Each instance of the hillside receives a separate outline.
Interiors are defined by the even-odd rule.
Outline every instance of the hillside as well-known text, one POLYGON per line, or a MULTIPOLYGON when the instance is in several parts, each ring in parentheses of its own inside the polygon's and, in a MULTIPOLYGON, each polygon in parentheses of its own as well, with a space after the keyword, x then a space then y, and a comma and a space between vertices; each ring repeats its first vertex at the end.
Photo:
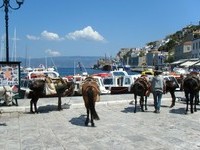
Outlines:
MULTIPOLYGON (((164 52, 168 52, 168 56, 166 60, 165 59, 166 64, 167 62, 169 63, 174 61, 174 57, 175 47, 187 41, 192 41, 195 39, 196 39, 200 38, 200 25, 189 25, 176 32, 169 35, 166 35, 163 39, 155 41, 150 42, 145 45, 145 47, 141 48, 137 48, 140 49, 140 57, 145 55, 145 52, 148 51, 148 52, 157 50, 160 51, 164 52)), ((127 48, 129 50, 125 51, 123 49, 117 53, 117 55, 122 62, 126 62, 127 58, 129 58, 132 54, 132 50, 130 47, 129 49, 127 48)))

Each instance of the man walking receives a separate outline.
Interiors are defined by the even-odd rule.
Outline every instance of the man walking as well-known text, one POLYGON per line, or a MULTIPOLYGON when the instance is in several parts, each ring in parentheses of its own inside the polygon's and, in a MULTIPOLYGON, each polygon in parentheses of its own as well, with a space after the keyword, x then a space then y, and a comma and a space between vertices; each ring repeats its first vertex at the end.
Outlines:
POLYGON ((154 72, 154 76, 151 83, 151 85, 154 101, 154 105, 155 109, 154 113, 160 113, 161 100, 162 98, 163 93, 165 93, 166 89, 165 82, 163 77, 162 74, 161 76, 162 72, 157 70, 154 72))

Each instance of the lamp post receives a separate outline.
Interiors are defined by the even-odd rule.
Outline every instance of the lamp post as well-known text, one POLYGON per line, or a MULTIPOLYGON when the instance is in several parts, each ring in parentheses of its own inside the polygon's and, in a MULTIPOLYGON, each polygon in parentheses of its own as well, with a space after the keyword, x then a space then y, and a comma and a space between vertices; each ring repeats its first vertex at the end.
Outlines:
POLYGON ((8 35, 9 37, 8 32, 8 18, 9 20, 8 16, 9 8, 14 9, 12 10, 16 10, 19 9, 24 2, 24 0, 16 0, 16 3, 19 5, 16 7, 12 7, 10 4, 10 0, 3 0, 3 3, 1 7, 0 5, 0 8, 3 8, 4 6, 5 17, 5 21, 6 35, 6 62, 9 62, 9 39, 8 35))

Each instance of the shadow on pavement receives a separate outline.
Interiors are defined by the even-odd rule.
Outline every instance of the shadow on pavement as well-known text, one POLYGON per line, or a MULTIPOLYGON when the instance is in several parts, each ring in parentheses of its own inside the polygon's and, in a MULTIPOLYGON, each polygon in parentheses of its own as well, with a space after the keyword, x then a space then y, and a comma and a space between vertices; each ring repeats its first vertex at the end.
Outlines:
MULTIPOLYGON (((134 113, 134 111, 135 107, 133 106, 129 107, 123 108, 125 109, 120 112, 127 113, 134 113)), ((137 107, 137 110, 139 110, 139 107, 137 107)))
MULTIPOLYGON (((56 105, 48 105, 44 106, 39 106, 38 109, 38 113, 48 113, 52 111, 59 111, 58 108, 58 106, 56 105)), ((70 105, 68 104, 64 104, 63 103, 62 108, 61 110, 65 109, 69 109, 70 107, 70 105)), ((34 111, 34 106, 33 109, 34 111)), ((30 113, 32 112, 27 112, 30 113)))
POLYGON ((5 123, 0 123, 0 126, 7 126, 7 124, 5 123))
POLYGON ((74 125, 80 126, 84 126, 85 128, 85 116, 87 115, 80 115, 82 116, 72 118, 69 122, 74 125))
POLYGON ((58 106, 56 105, 48 105, 44 106, 39 106, 38 108, 38 112, 41 113, 49 113, 51 111, 58 111, 58 106))
POLYGON ((178 114, 185 115, 185 108, 178 108, 176 109, 172 109, 168 112, 171 113, 178 114))

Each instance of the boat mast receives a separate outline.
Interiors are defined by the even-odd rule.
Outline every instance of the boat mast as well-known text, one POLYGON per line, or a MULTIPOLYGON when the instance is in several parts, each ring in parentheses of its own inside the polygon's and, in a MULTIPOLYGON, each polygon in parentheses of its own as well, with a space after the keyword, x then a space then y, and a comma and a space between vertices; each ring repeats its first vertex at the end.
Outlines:
POLYGON ((47 60, 47 56, 45 56, 45 65, 46 69, 48 69, 47 60))
POLYGON ((25 62, 24 66, 26 69, 27 65, 27 45, 25 48, 25 62))
POLYGON ((74 63, 74 76, 76 72, 75 71, 75 60, 74 63))
POLYGON ((4 57, 2 56, 4 56, 5 48, 5 42, 4 44, 5 40, 5 33, 1 38, 1 59, 0 60, 3 61, 4 61, 4 57))
POLYGON ((55 64, 51 56, 51 61, 53 65, 55 70, 58 72, 57 66, 55 64))
POLYGON ((13 44, 13 50, 12 57, 13 61, 16 61, 16 56, 17 58, 16 53, 16 39, 17 41, 16 32, 16 27, 14 31, 13 44))

